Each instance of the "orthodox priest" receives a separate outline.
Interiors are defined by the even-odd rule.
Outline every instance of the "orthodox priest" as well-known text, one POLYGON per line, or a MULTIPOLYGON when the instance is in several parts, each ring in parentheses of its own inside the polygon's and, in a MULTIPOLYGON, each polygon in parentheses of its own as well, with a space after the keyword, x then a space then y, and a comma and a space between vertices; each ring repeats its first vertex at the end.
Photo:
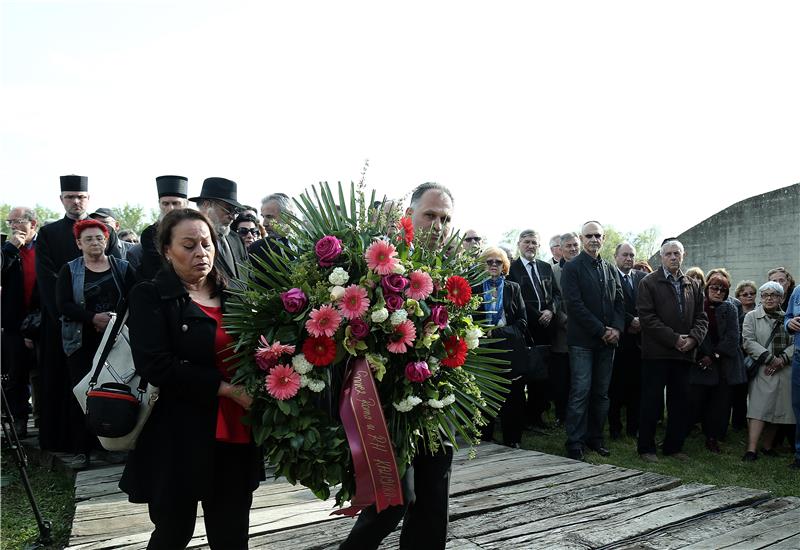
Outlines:
MULTIPOLYGON (((175 209, 186 208, 188 204, 188 179, 182 176, 172 175, 164 175, 156 178, 156 182, 159 201, 159 222, 169 212, 175 209)), ((140 279, 152 279, 161 266, 162 258, 156 246, 156 238, 158 226, 158 221, 143 230, 140 240, 142 251, 142 257, 138 275, 140 279)))

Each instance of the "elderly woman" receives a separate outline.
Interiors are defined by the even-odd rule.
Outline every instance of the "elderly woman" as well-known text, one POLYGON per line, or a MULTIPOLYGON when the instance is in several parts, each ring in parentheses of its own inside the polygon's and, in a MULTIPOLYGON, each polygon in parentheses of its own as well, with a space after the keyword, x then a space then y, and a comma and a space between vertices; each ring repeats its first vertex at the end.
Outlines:
MULTIPOLYGON (((58 275, 56 291, 56 305, 61 315, 63 348, 67 358, 67 365, 72 386, 78 384, 92 368, 92 362, 112 313, 120 311, 129 292, 136 280, 134 271, 125 260, 120 260, 105 253, 109 230, 103 222, 87 218, 74 224, 73 231, 77 245, 83 254, 62 267, 58 275)), ((73 450, 77 455, 74 460, 76 467, 89 467, 91 449, 96 446, 97 439, 89 430, 83 413, 74 401, 70 409, 70 421, 73 450)))
POLYGON ((794 352, 794 346, 783 322, 784 312, 781 308, 785 290, 779 283, 770 281, 759 288, 761 304, 745 316, 743 327, 743 346, 748 356, 759 363, 757 374, 750 383, 748 412, 749 426, 747 450, 743 457, 743 461, 754 461, 758 458, 757 450, 759 439, 764 435, 764 447, 761 453, 772 454, 772 445, 777 425, 791 425, 796 422, 792 409, 791 380, 791 363, 794 352))
POLYGON ((737 309, 728 299, 730 284, 730 277, 724 269, 715 269, 705 282, 704 294, 706 298, 704 306, 709 322, 709 327, 705 339, 698 345, 697 364, 691 367, 689 381, 690 385, 689 396, 694 418, 700 418, 706 439, 706 448, 713 453, 720 453, 719 440, 724 434, 728 425, 731 386, 745 383, 747 379, 741 354, 738 315, 737 309))
POLYGON ((139 284, 131 293, 129 329, 133 356, 137 370, 147 381, 160 388, 160 396, 129 458, 119 486, 128 495, 131 502, 148 503, 149 517, 155 526, 147 549, 182 549, 189 543, 195 527, 198 502, 202 502, 207 539, 212 549, 238 550, 247 548, 249 511, 253 492, 264 477, 261 453, 254 444, 249 428, 240 421, 253 401, 242 386, 229 383, 231 373, 225 360, 230 356, 232 338, 222 326, 226 280, 214 265, 216 235, 211 223, 202 213, 189 209, 177 209, 168 213, 159 223, 157 243, 165 264, 153 279, 139 284))
POLYGON ((788 308, 789 301, 796 284, 790 272, 784 267, 777 267, 768 271, 767 276, 768 280, 776 282, 782 286, 784 291, 784 300, 781 306, 784 311, 788 308))
POLYGON ((231 225, 231 230, 235 232, 242 241, 246 249, 248 249, 252 243, 263 236, 262 229, 256 217, 248 213, 243 213, 236 218, 231 225))
POLYGON ((757 287, 754 281, 746 280, 740 282, 736 287, 734 295, 736 299, 738 299, 741 304, 743 313, 745 315, 756 308, 756 303, 757 287))
MULTIPOLYGON (((502 249, 495 247, 487 247, 480 256, 490 277, 480 286, 474 290, 483 295, 483 303, 481 309, 485 314, 485 319, 496 328, 492 329, 490 336, 494 338, 506 338, 499 346, 510 351, 501 358, 511 361, 511 382, 510 391, 500 411, 501 426, 504 446, 520 447, 524 421, 524 386, 526 381, 520 373, 527 362, 527 324, 525 308, 520 286, 506 278, 510 267, 508 255, 502 249)), ((488 424, 482 429, 482 440, 491 441, 494 430, 494 419, 490 417, 488 424)))

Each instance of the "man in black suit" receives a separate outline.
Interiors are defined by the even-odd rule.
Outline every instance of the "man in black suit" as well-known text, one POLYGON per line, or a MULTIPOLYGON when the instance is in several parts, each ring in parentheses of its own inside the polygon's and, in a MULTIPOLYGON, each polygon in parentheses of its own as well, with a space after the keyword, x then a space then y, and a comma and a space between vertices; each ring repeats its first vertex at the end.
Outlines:
POLYGON ((566 427, 567 437, 566 445, 569 457, 580 460, 584 459, 584 446, 604 456, 610 454, 604 443, 603 430, 609 407, 608 390, 611 377, 614 352, 625 326, 623 295, 616 268, 601 259, 599 253, 604 237, 604 231, 599 222, 591 221, 584 224, 581 233, 582 251, 575 259, 563 266, 561 280, 568 313, 567 340, 570 359, 571 385, 567 409, 566 427))
POLYGON ((278 191, 267 196, 262 199, 261 214, 267 234, 264 238, 258 239, 249 246, 248 253, 256 259, 252 262, 254 270, 264 270, 259 260, 263 261, 269 266, 273 266, 272 252, 284 256, 288 254, 287 247, 292 248, 288 240, 276 230, 276 224, 281 224, 284 214, 294 214, 289 196, 278 191))
MULTIPOLYGON (((158 203, 159 211, 159 222, 169 212, 175 209, 186 208, 188 204, 188 179, 182 176, 170 175, 156 177, 157 190, 159 199, 158 203)), ((142 233, 139 244, 141 248, 141 260, 138 269, 138 275, 140 279, 147 280, 152 279, 160 268, 162 263, 162 257, 157 248, 156 240, 158 221, 145 228, 142 233)))
MULTIPOLYGON (((508 278, 520 285, 526 309, 529 333, 536 345, 551 345, 557 328, 553 318, 561 305, 561 291, 553 275, 551 263, 536 259, 540 244, 539 234, 534 229, 526 229, 520 233, 518 241, 519 256, 511 265, 508 278)), ((546 410, 548 395, 546 383, 539 381, 527 383, 528 396, 526 406, 527 420, 535 427, 543 427, 542 413, 546 410)))
POLYGON ((636 250, 631 244, 624 242, 616 247, 614 258, 623 291, 625 314, 625 327, 614 357, 613 372, 609 389, 610 408, 608 417, 611 439, 618 439, 622 431, 621 410, 624 406, 626 412, 626 434, 637 438, 640 414, 641 392, 641 331, 636 302, 639 282, 645 277, 646 273, 632 269, 635 260, 636 250))
POLYGON ((241 240, 236 234, 230 232, 230 226, 236 215, 243 207, 237 200, 237 185, 234 181, 217 177, 212 177, 204 180, 200 195, 189 200, 197 203, 198 210, 205 214, 213 224, 219 240, 215 245, 217 250, 215 257, 215 265, 228 277, 230 286, 241 287, 243 277, 242 266, 247 260, 247 253, 241 240))

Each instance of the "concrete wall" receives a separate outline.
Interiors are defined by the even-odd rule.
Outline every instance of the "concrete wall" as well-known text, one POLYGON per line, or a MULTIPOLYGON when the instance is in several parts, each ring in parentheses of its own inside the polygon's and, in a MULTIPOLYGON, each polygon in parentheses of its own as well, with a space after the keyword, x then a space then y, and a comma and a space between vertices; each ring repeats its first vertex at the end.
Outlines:
MULTIPOLYGON (((739 281, 750 279, 760 284, 766 281, 766 272, 774 267, 785 266, 796 280, 800 280, 800 183, 743 200, 721 211, 677 236, 686 248, 686 258, 683 265, 684 271, 692 266, 698 266, 706 272, 711 268, 724 267, 731 273, 734 287, 739 281)), ((658 253, 649 260, 654 268, 661 265, 658 253)))

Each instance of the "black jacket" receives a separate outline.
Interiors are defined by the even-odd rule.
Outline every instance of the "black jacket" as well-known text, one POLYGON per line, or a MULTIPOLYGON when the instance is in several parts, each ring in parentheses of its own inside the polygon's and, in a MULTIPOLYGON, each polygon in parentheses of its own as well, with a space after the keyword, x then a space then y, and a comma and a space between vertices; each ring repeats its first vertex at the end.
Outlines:
MULTIPOLYGON (((2 299, 0 299, 0 327, 9 331, 18 332, 21 324, 27 314, 39 309, 39 295, 38 286, 35 282, 29 306, 26 310, 24 302, 23 268, 19 249, 8 241, 2 244, 2 277, 0 281, 0 288, 2 288, 2 299)), ((35 250, 37 239, 32 242, 35 250)))
POLYGON ((561 281, 568 314, 567 331, 567 345, 595 349, 605 346, 602 338, 607 326, 615 328, 622 333, 625 326, 625 314, 622 290, 616 267, 600 259, 604 283, 600 286, 594 261, 584 250, 577 257, 563 266, 561 281))
POLYGON ((710 329, 699 346, 696 356, 698 360, 705 356, 709 356, 714 360, 709 368, 703 369, 699 364, 694 364, 690 371, 690 383, 701 385, 717 385, 723 382, 722 374, 726 383, 730 385, 747 383, 747 377, 744 365, 743 353, 740 346, 740 333, 737 307, 729 301, 725 301, 716 305, 714 311, 717 335, 712 335, 710 329))
POLYGON ((140 237, 141 253, 141 259, 138 269, 138 275, 141 280, 151 280, 162 266, 162 257, 157 248, 156 240, 158 224, 154 223, 143 230, 140 237))
POLYGON ((538 344, 542 345, 551 343, 556 329, 556 323, 552 322, 546 327, 541 326, 538 320, 544 309, 549 309, 555 314, 561 310, 562 292, 553 274, 552 265, 541 260, 536 260, 536 266, 544 293, 543 305, 538 302, 534 287, 526 267, 521 258, 517 258, 511 264, 507 279, 516 283, 520 286, 527 314, 528 329, 534 341, 538 344))
POLYGON ((636 301, 638 293, 638 286, 641 281, 648 273, 638 270, 631 270, 628 275, 633 285, 628 285, 623 279, 619 272, 620 282, 623 293, 625 315, 624 328, 620 342, 620 348, 636 349, 640 348, 641 340, 641 333, 634 334, 627 332, 634 318, 638 316, 636 301))
MULTIPOLYGON (((527 319, 525 305, 520 286, 507 278, 504 284, 503 303, 506 325, 502 327, 494 329, 491 334, 490 338, 506 338, 505 342, 497 346, 510 352, 498 356, 498 358, 510 361, 512 370, 515 363, 528 361, 528 346, 530 342, 530 338, 527 328, 527 319)), ((477 285, 472 289, 474 293, 483 294, 483 285, 477 285)))
MULTIPOLYGON (((151 502, 166 499, 183 498, 200 501, 210 493, 214 468, 213 462, 218 406, 217 392, 222 376, 216 367, 214 346, 216 322, 195 305, 173 271, 164 269, 158 272, 153 280, 140 282, 130 293, 129 332, 133 356, 137 371, 152 384, 160 388, 160 395, 138 440, 136 449, 130 453, 119 487, 128 494, 131 502, 151 502)), ((251 490, 255 490, 264 474, 261 450, 250 442, 251 458, 234 475, 244 475, 251 490)))

